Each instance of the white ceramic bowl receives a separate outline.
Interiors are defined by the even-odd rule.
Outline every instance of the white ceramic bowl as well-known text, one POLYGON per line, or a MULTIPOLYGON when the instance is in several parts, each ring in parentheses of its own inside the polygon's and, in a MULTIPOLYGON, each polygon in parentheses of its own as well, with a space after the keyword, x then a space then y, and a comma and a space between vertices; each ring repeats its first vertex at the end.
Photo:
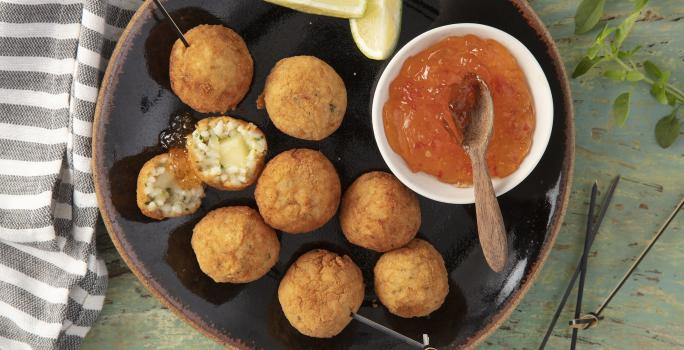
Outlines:
POLYGON ((532 171, 541 159, 550 138, 553 121, 553 102, 550 88, 547 79, 535 57, 521 42, 507 33, 489 26, 470 23, 459 23, 436 28, 419 35, 399 50, 386 67, 379 80, 373 97, 372 110, 372 122, 376 141, 383 158, 397 178, 408 187, 422 196, 445 203, 464 204, 474 203, 474 192, 472 187, 459 187, 439 181, 436 177, 423 172, 413 173, 400 155, 394 152, 386 138, 383 122, 383 109, 389 93, 389 86, 400 71, 406 59, 447 37, 472 34, 482 38, 496 40, 508 49, 516 59, 527 79, 534 102, 536 121, 531 148, 518 169, 507 177, 493 179, 493 185, 497 196, 505 193, 521 183, 532 171))

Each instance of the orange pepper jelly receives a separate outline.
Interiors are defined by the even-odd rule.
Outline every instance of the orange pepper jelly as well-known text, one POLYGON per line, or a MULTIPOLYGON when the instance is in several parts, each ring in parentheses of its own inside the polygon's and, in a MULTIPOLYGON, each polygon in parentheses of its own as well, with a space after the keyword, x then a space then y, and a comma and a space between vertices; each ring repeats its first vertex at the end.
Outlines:
POLYGON ((384 129, 389 143, 393 150, 403 158, 413 172, 421 171, 437 177, 440 181, 461 186, 472 186, 472 170, 471 161, 462 147, 464 119, 475 102, 475 86, 464 79, 473 73, 477 74, 489 85, 494 105, 494 128, 487 152, 487 160, 490 176, 505 177, 516 170, 530 150, 535 123, 533 100, 524 74, 514 57, 502 44, 490 39, 486 40, 473 35, 458 37, 449 37, 407 59, 398 75, 390 84, 389 97, 383 108, 384 129), (456 123, 451 113, 456 116, 456 123))

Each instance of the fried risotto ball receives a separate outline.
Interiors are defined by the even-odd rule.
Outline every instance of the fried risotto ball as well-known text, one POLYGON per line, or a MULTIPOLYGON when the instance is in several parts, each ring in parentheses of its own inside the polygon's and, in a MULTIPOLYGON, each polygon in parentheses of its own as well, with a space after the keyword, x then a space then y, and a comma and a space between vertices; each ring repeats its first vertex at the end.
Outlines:
POLYGON ((175 94, 185 103, 198 112, 209 113, 213 112, 222 113, 234 109, 247 93, 253 77, 253 60, 243 39, 235 31, 220 25, 200 25, 186 32, 185 36, 190 45, 186 48, 180 39, 175 42, 172 48, 170 57, 169 68, 171 87, 175 94))
POLYGON ((312 231, 322 226, 332 218, 338 209, 341 192, 341 185, 337 172, 329 160, 320 152, 308 149, 294 149, 283 152, 268 162, 257 184, 255 191, 255 199, 260 212, 269 225, 279 230, 290 233, 302 233, 312 231))
POLYGON ((447 273, 442 256, 436 251, 432 245, 422 239, 414 239, 406 246, 383 254, 374 267, 374 278, 375 290, 382 304, 386 306, 391 313, 405 318, 426 316, 439 308, 443 303, 449 290, 447 273))
POLYGON ((197 258, 201 270, 216 282, 245 283, 251 282, 262 277, 274 266, 278 259, 280 250, 280 243, 273 229, 266 225, 257 211, 246 206, 223 207, 212 211, 194 226, 191 244, 197 258))
POLYGON ((285 315, 291 325, 304 335, 320 338, 328 338, 339 334, 351 321, 351 314, 357 312, 364 300, 364 285, 361 270, 348 256, 341 256, 325 250, 318 249, 310 251, 299 257, 286 273, 280 283, 278 291, 278 299, 285 315))
MULTIPOLYGON (((174 159, 168 152, 156 156, 146 162, 140 170, 137 181, 136 194, 136 199, 138 207, 145 216, 158 220, 192 214, 200 207, 204 194, 204 186, 188 169, 187 159, 174 159)), ((183 156, 182 150, 179 156, 183 156)))
POLYGON ((343 233, 350 242, 359 246, 379 252, 385 252, 403 246, 414 238, 421 224, 421 216, 420 207, 416 195, 397 180, 394 175, 384 172, 377 171, 364 174, 355 180, 345 193, 340 207, 340 220, 343 233))
POLYGON ((192 164, 199 178, 212 187, 225 190, 238 190, 243 189, 255 182, 263 166, 267 150, 267 143, 264 134, 252 123, 226 116, 206 118, 198 122, 194 131, 187 138, 186 146, 192 164))
POLYGON ((345 86, 343 81, 333 68, 323 61, 313 56, 296 56, 280 60, 271 71, 266 81, 262 97, 269 116, 277 128, 286 134, 298 138, 308 140, 321 140, 332 134, 341 124, 346 111, 347 103, 347 95, 345 86))

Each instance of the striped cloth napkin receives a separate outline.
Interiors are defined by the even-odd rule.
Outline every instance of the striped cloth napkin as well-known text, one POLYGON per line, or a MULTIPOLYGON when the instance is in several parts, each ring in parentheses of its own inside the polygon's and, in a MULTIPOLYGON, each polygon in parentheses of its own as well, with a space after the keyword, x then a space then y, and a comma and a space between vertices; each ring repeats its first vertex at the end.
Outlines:
POLYGON ((91 171, 91 132, 96 99, 100 82, 116 41, 141 1, 134 0, 0 0, 0 349, 77 349, 102 308, 107 282, 106 267, 96 254, 94 228, 98 218, 98 211, 91 171))

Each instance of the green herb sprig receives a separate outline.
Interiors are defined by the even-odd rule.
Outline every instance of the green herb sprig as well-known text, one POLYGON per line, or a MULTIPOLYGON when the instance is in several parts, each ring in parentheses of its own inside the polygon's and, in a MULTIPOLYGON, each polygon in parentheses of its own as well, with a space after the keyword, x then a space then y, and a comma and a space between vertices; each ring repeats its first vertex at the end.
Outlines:
MULTIPOLYGON (((632 12, 617 26, 610 26, 606 24, 596 37, 592 45, 577 65, 572 74, 572 78, 577 78, 585 74, 593 68, 600 66, 606 67, 602 74, 607 78, 619 82, 630 82, 634 85, 638 82, 649 85, 651 94, 659 103, 672 106, 672 112, 658 121, 655 128, 655 136, 659 145, 664 148, 670 147, 680 135, 681 122, 677 115, 679 109, 684 103, 684 92, 669 82, 671 72, 660 68, 654 63, 648 60, 638 63, 634 59, 635 54, 640 50, 641 46, 637 46, 628 50, 623 49, 623 44, 649 0, 633 0, 634 4, 632 12)), ((580 34, 588 32, 597 26, 604 13, 605 0, 582 0, 577 9, 575 17, 575 33, 580 34)), ((629 115, 632 89, 619 95, 613 102, 613 116, 616 123, 620 126, 624 125, 629 115)))

